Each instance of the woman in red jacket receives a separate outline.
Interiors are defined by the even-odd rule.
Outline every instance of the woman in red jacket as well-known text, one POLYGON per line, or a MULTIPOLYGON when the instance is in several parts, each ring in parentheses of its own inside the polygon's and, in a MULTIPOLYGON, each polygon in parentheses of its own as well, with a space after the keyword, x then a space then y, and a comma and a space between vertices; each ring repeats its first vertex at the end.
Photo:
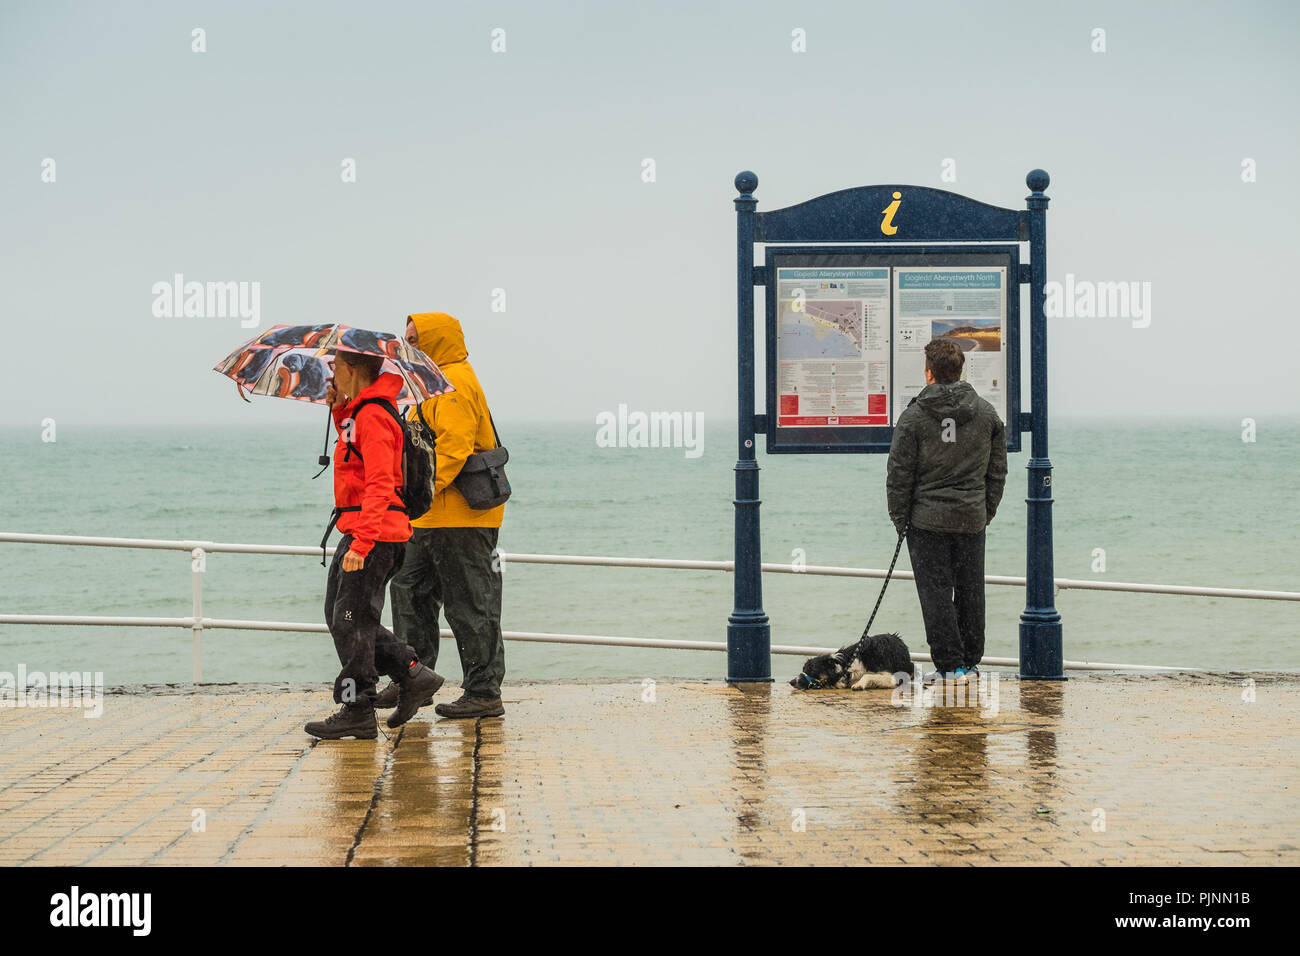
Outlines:
POLYGON ((335 381, 326 394, 339 435, 334 454, 335 511, 342 536, 329 571, 324 612, 342 668, 334 684, 333 700, 343 706, 328 718, 306 724, 305 731, 320 739, 377 738, 374 702, 379 671, 389 675, 399 687, 398 709, 386 721, 391 728, 405 723, 444 680, 420 662, 412 648, 399 642, 380 622, 387 584, 400 567, 411 529, 401 501, 403 433, 395 417, 395 400, 403 385, 399 376, 381 372, 381 357, 338 350, 334 362, 335 381))

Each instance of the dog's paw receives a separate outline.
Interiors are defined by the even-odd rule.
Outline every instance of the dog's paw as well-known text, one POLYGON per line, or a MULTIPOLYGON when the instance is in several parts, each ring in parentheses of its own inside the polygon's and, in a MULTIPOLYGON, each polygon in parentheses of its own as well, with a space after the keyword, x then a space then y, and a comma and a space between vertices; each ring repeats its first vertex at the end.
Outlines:
POLYGON ((893 675, 882 673, 868 672, 852 686, 852 690, 860 690, 894 688, 895 684, 893 675))

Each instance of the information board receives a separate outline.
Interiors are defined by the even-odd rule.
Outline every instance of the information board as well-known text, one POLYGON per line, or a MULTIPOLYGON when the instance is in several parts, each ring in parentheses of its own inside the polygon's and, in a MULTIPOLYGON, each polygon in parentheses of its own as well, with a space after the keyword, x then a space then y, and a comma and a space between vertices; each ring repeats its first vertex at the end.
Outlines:
MULTIPOLYGON (((936 337, 955 341, 964 353, 962 378, 995 407, 1004 423, 1019 412, 1018 361, 1018 248, 1008 246, 976 251, 960 247, 880 249, 774 248, 767 249, 767 451, 771 452, 887 452, 897 417, 924 387, 924 347, 936 337)), ((1008 450, 1019 451, 1019 429, 1007 427, 1008 450)))

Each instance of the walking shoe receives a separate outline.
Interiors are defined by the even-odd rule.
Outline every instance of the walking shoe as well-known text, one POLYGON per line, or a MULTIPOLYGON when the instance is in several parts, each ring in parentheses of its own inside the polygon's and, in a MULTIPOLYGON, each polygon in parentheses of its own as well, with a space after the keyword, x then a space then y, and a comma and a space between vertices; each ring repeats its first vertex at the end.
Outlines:
MULTIPOLYGON (((376 709, 391 709, 397 706, 399 700, 400 688, 398 682, 392 680, 378 695, 374 705, 376 709)), ((424 708, 433 704, 433 696, 431 695, 419 705, 424 708)))
POLYGON ((340 739, 346 737, 354 737, 358 739, 376 739, 378 734, 373 707, 367 702, 343 704, 340 709, 323 720, 307 723, 304 728, 307 733, 320 739, 340 739))
POLYGON ((435 713, 445 718, 471 718, 504 716, 504 710, 501 697, 480 697, 464 694, 457 700, 450 703, 439 704, 435 708, 435 713))
POLYGON ((410 719, 420 708, 431 702, 433 696, 444 682, 444 678, 416 660, 409 669, 406 677, 398 682, 399 696, 396 710, 387 718, 387 725, 391 728, 399 727, 410 719))

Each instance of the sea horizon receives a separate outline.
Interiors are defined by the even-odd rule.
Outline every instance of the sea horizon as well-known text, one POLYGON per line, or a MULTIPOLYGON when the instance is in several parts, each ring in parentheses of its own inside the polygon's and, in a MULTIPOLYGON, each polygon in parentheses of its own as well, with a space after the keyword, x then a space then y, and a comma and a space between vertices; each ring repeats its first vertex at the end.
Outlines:
MULTIPOLYGON (((1240 425, 1225 417, 1150 428, 1144 422, 1060 421, 1053 430, 1055 576, 1155 584, 1291 590, 1300 571, 1300 519, 1286 507, 1300 426, 1261 417, 1254 442, 1243 441, 1240 425)), ((29 448, 0 462, 0 478, 11 491, 0 531, 312 546, 318 542, 333 499, 329 473, 314 481, 324 428, 304 419, 296 425, 60 427, 56 442, 43 444, 31 428, 4 436, 29 448)), ((693 459, 681 448, 600 448, 594 422, 539 425, 502 421, 516 495, 508 506, 499 544, 503 552, 728 561, 733 556, 734 432, 707 430, 701 455, 693 459)), ((1245 671, 1300 669, 1293 604, 1279 601, 1067 590, 1058 593, 1066 659, 1245 671)), ((730 573, 511 564, 505 572, 504 630, 721 641, 732 605, 730 573)), ((771 563, 886 568, 896 539, 884 511, 884 455, 766 455, 759 437, 763 560, 771 563)), ((181 616, 191 613, 189 556, 185 554, 0 543, 1 613, 181 616)), ((190 634, 186 629, 0 625, 0 668, 102 671, 109 686, 190 680, 190 634)), ((209 555, 204 580, 205 616, 318 623, 325 576, 318 557, 209 555)), ((775 644, 841 646, 857 638, 881 586, 877 580, 766 573, 763 594, 775 644)), ((722 653, 507 643, 507 680, 626 676, 720 678, 726 669, 722 653)), ((327 680, 335 663, 328 637, 321 634, 212 630, 203 637, 205 680, 327 680)), ((989 531, 986 574, 1025 575, 1025 450, 1011 455, 1003 502, 989 531)), ((1024 588, 988 585, 987 656, 1016 657, 1024 588)), ((873 631, 900 631, 913 654, 927 652, 912 581, 890 583, 873 631)), ((440 665, 458 676, 454 643, 444 640, 440 665)), ((772 671, 779 680, 800 661, 776 656, 772 671)))

